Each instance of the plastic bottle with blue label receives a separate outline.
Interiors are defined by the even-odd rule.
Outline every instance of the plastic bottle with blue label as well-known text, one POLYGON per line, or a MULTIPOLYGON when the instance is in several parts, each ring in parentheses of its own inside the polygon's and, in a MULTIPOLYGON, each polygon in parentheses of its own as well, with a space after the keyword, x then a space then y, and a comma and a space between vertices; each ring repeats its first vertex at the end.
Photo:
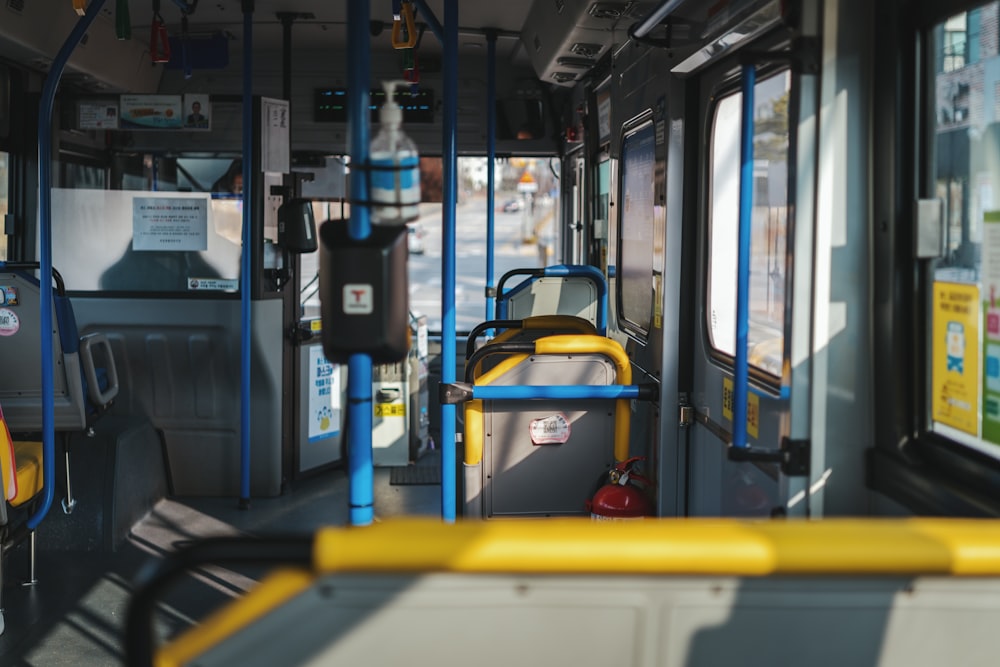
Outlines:
POLYGON ((379 224, 402 224, 417 218, 419 213, 418 205, 420 201, 419 158, 415 143, 402 131, 402 108, 394 101, 394 91, 397 85, 411 85, 405 81, 384 81, 383 85, 386 99, 380 113, 380 129, 371 144, 369 158, 371 166, 370 179, 372 206, 371 213, 373 222, 379 224))

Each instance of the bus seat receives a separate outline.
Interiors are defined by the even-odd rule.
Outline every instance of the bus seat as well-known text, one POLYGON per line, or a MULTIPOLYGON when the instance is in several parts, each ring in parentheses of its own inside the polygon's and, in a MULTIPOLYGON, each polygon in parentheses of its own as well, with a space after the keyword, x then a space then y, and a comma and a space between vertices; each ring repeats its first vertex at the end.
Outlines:
POLYGON ((15 466, 17 485, 17 494, 9 502, 12 507, 19 507, 32 499, 40 493, 43 487, 43 450, 41 441, 14 441, 15 466))
POLYGON ((497 285, 496 319, 522 319, 539 315, 570 315, 580 317, 590 322, 602 334, 606 334, 607 318, 607 285, 603 274, 594 267, 579 265, 557 265, 538 269, 517 269, 509 271, 502 276, 497 285), (522 281, 509 288, 504 287, 508 281, 519 276, 525 276, 522 281))
MULTIPOLYGON (((629 400, 620 399, 571 400, 567 399, 515 399, 507 400, 471 400, 464 404, 464 516, 485 518, 589 515, 586 505, 597 483, 617 459, 622 461, 628 452, 629 400)), ((490 344, 477 351, 467 363, 465 381, 476 386, 520 386, 543 385, 602 386, 631 383, 631 368, 627 355, 618 343, 602 336, 576 333, 542 337, 530 343, 522 341, 490 344), (502 357, 501 361, 479 376, 476 372, 480 360, 489 357, 502 357)))
MULTIPOLYGON (((55 271, 56 293, 53 300, 53 321, 57 334, 53 339, 55 374, 54 422, 56 431, 84 431, 110 406, 118 391, 118 379, 110 344, 103 334, 96 332, 80 338, 72 307, 61 278, 55 271)), ((15 432, 33 432, 42 430, 41 405, 42 376, 38 371, 41 365, 40 334, 40 287, 38 279, 26 271, 34 265, 6 264, 0 278, 15 302, 8 301, 2 307, 5 317, 13 322, 5 330, 4 345, 0 346, 0 362, 6 371, 0 378, 0 396, 10 428, 15 432)))
MULTIPOLYGON (((1 410, 0 413, 0 499, 6 499, 6 502, 0 502, 0 593, 3 588, 3 558, 5 553, 19 542, 26 529, 26 524, 18 524, 18 531, 12 530, 12 515, 8 508, 18 508, 36 498, 42 490, 44 481, 43 470, 43 454, 42 443, 38 441, 13 441, 1 410), (13 490, 8 485, 9 481, 13 482, 13 490)), ((34 577, 34 532, 30 531, 30 537, 32 541, 31 558, 31 572, 34 577)), ((2 604, 0 604, 0 635, 5 629, 2 604)))
MULTIPOLYGON (((71 301, 65 292, 65 285, 57 271, 53 271, 54 287, 53 305, 54 415, 54 428, 64 442, 67 478, 63 510, 69 514, 75 504, 71 492, 68 435, 75 432, 86 432, 102 414, 109 409, 118 393, 119 385, 112 349, 106 336, 98 332, 80 336, 71 301)), ((38 267, 37 263, 8 263, 0 267, 0 283, 4 289, 4 303, 0 305, 0 324, 4 337, 0 346, 0 366, 6 371, 0 375, 0 398, 10 430, 15 433, 36 433, 43 430, 41 360, 41 284, 34 274, 38 267)))
MULTIPOLYGON (((571 315, 537 315, 518 320, 490 320, 477 325, 470 334, 467 341, 465 358, 467 362, 476 350, 476 341, 481 334, 493 330, 498 332, 492 340, 485 341, 483 345, 523 340, 534 340, 551 335, 576 333, 590 335, 598 335, 598 331, 592 323, 583 318, 571 315)), ((473 372, 473 377, 477 378, 498 363, 496 357, 487 356, 478 363, 473 372)))

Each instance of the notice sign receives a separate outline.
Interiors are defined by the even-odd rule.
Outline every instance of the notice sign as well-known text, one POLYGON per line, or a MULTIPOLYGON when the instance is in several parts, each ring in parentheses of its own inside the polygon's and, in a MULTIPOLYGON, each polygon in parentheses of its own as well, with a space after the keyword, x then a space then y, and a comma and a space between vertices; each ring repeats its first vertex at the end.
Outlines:
POLYGON ((978 436, 979 384, 979 294, 977 285, 941 282, 936 282, 933 288, 932 407, 934 420, 961 430, 974 436, 978 436))
POLYGON ((117 102, 107 103, 108 104, 82 103, 79 106, 78 129, 84 130, 97 129, 117 129, 119 126, 119 120, 118 116, 119 108, 117 102))
POLYGON ((535 445, 564 444, 569 440, 571 433, 571 425, 565 414, 557 413, 553 415, 531 421, 529 425, 529 433, 531 442, 535 445))
POLYGON ((341 407, 340 398, 341 394, 339 366, 328 361, 324 355, 322 345, 314 345, 309 348, 309 408, 308 441, 313 442, 339 434, 341 419, 341 407))
POLYGON ((137 197, 133 199, 133 235, 132 248, 136 251, 207 251, 207 215, 208 199, 137 197))
POLYGON ((290 114, 288 101, 268 98, 261 98, 261 161, 262 171, 276 173, 287 173, 290 169, 290 149, 289 134, 290 114))

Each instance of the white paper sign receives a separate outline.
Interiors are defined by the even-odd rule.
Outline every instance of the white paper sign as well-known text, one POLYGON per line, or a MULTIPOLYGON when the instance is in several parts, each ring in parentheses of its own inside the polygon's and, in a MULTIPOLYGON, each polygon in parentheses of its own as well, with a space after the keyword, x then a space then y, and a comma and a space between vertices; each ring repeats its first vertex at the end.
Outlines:
POLYGON ((290 153, 289 130, 290 115, 288 101, 268 98, 261 98, 261 119, 262 125, 261 148, 261 159, 262 171, 274 173, 288 173, 290 169, 290 153))
POLYGON ((328 361, 324 355, 321 345, 314 345, 309 348, 309 402, 308 441, 313 442, 339 434, 341 420, 340 387, 340 371, 339 366, 328 361))
POLYGON ((563 413, 557 413, 547 417, 532 420, 529 425, 529 433, 531 441, 534 445, 564 444, 568 441, 571 434, 571 426, 569 421, 563 413))
POLYGON ((133 233, 132 248, 136 251, 207 251, 207 199, 142 197, 136 197, 133 201, 133 233))
POLYGON ((94 104, 80 103, 79 110, 78 129, 84 130, 91 129, 116 129, 119 127, 118 116, 119 107, 117 102, 103 104, 94 104))

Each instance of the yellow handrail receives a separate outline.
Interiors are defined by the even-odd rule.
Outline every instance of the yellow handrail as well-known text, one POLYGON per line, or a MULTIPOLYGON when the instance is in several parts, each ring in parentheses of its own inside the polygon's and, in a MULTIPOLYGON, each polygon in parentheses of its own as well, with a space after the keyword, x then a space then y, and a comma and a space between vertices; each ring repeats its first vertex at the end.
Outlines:
MULTIPOLYGON (((611 360, 616 366, 616 383, 624 385, 631 384, 631 364, 620 344, 615 341, 599 335, 560 334, 541 338, 535 341, 535 353, 540 354, 600 354, 611 360)), ((470 430, 473 418, 478 418, 481 422, 482 408, 481 401, 469 401, 466 408, 465 446, 466 450, 465 463, 473 466, 482 460, 483 445, 481 424, 474 430, 470 430)), ((616 461, 625 461, 629 456, 629 447, 631 411, 628 399, 615 400, 614 455, 616 461)), ((476 380, 477 385, 488 385, 529 356, 519 354, 512 356, 476 380)))
MULTIPOLYGON (((587 336, 558 335, 537 339, 535 346, 536 354, 601 354, 614 362, 616 366, 616 383, 627 386, 632 383, 631 364, 623 348, 614 340, 601 336, 587 336)), ((625 461, 629 456, 630 421, 631 415, 629 399, 616 399, 615 417, 614 454, 616 461, 625 461)))
POLYGON ((625 522, 595 522, 585 518, 517 519, 490 522, 466 521, 451 525, 428 519, 411 518, 386 521, 367 528, 326 528, 317 533, 314 549, 314 568, 319 572, 494 572, 551 574, 596 573, 745 576, 790 575, 925 575, 1000 576, 1000 521, 968 519, 830 519, 818 521, 796 520, 656 519, 625 522))

